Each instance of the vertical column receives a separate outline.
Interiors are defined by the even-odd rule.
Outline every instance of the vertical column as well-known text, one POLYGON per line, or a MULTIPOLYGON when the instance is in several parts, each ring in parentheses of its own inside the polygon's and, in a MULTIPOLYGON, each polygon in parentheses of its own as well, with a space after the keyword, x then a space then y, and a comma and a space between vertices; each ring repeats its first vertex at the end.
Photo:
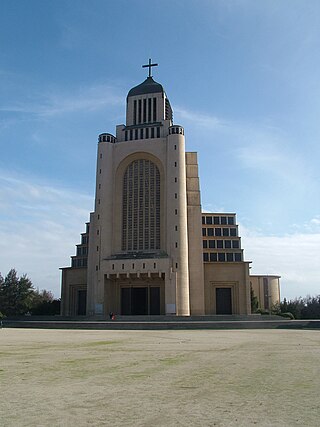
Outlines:
POLYGON ((176 315, 190 315, 189 288, 188 251, 187 218, 186 180, 185 149, 184 134, 180 134, 171 134, 168 136, 167 155, 167 218, 168 222, 167 233, 167 238, 168 252, 171 256, 173 273, 176 273, 176 315))

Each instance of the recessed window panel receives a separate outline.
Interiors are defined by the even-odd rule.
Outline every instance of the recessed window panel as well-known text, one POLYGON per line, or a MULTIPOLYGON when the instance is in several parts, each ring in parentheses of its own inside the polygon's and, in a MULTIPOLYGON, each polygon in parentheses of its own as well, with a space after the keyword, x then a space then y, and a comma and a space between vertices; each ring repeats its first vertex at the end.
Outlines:
POLYGON ((240 242, 237 240, 233 240, 232 243, 232 248, 235 249, 239 249, 240 247, 240 242))
POLYGON ((226 225, 227 223, 227 218, 224 216, 222 216, 221 219, 221 223, 222 225, 226 225))
POLYGON ((225 253, 218 253, 218 261, 221 262, 225 262, 225 253))
POLYGON ((202 236, 206 236, 206 228, 202 228, 202 236))
POLYGON ((233 260, 233 253, 228 253, 226 254, 227 260, 227 262, 232 262, 233 260))
POLYGON ((215 236, 221 236, 221 228, 215 228, 215 236))
POLYGON ((219 218, 220 217, 216 216, 214 218, 214 223, 215 225, 219 225, 220 223, 219 218))
POLYGON ((226 249, 230 249, 231 247, 231 241, 229 240, 225 240, 224 243, 226 249))
POLYGON ((228 225, 234 225, 234 217, 228 217, 228 225))
POLYGON ((208 228, 207 230, 208 236, 214 236, 214 229, 212 228, 208 228))
POLYGON ((208 262, 209 260, 209 254, 207 253, 203 253, 203 260, 204 262, 208 262))
POLYGON ((215 240, 209 240, 209 248, 211 249, 215 249, 216 245, 216 244, 215 240))
POLYGON ((237 236, 237 232, 236 228, 230 228, 230 236, 235 237, 237 236))
POLYGON ((241 262, 242 260, 242 254, 240 253, 236 253, 234 254, 235 256, 235 261, 237 262, 241 262))
POLYGON ((160 174, 158 168, 152 161, 141 159, 132 162, 126 169, 123 180, 123 188, 122 203, 123 207, 122 214, 122 251, 135 250, 160 249, 160 174))
POLYGON ((227 228, 223 228, 223 236, 229 236, 229 229, 227 228))
POLYGON ((208 243, 207 240, 203 240, 203 248, 207 248, 208 247, 208 243))
POLYGON ((211 225, 212 223, 212 217, 211 216, 207 216, 206 219, 206 224, 207 224, 211 225))
POLYGON ((218 249, 222 249, 223 247, 223 240, 217 240, 217 247, 218 249))
POLYGON ((217 262, 217 253, 210 253, 210 262, 217 262))

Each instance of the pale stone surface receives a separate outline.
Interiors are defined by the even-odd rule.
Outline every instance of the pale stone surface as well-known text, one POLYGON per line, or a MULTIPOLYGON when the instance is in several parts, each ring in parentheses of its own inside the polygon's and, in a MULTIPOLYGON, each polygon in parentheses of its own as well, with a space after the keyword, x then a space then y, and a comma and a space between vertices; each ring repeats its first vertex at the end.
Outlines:
POLYGON ((0 356, 0 379, 1 383, 0 412, 1 425, 8 427, 41 426, 215 426, 318 426, 320 377, 319 372, 320 340, 319 331, 267 330, 205 331, 112 331, 1 329, 0 334, 1 347, 0 356))

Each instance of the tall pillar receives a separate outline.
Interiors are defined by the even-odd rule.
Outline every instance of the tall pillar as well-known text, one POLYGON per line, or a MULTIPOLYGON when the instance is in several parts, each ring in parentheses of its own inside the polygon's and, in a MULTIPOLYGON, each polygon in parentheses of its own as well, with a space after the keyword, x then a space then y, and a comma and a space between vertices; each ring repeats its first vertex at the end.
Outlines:
POLYGON ((187 207, 186 184, 185 144, 183 127, 177 126, 172 126, 169 130, 167 149, 167 216, 168 220, 167 235, 168 253, 171 255, 173 272, 177 273, 176 288, 176 315, 186 316, 190 315, 189 286, 188 251, 187 207))

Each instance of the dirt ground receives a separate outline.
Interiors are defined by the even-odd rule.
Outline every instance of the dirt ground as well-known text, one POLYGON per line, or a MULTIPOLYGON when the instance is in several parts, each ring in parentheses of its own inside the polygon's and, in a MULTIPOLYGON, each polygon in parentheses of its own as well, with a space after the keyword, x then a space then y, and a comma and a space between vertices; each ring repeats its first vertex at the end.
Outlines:
POLYGON ((6 427, 43 426, 167 426, 320 426, 320 331, 251 330, 223 331, 219 330, 167 331, 118 331, 1 329, 0 337, 0 425, 6 427))

